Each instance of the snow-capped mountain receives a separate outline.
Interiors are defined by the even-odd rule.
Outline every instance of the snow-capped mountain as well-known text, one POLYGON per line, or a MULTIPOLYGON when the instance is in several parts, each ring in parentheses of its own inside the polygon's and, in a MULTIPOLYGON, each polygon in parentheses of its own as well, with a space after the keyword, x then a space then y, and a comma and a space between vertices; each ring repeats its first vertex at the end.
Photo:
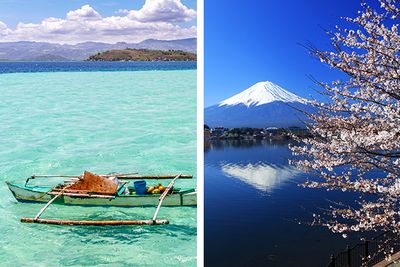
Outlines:
POLYGON ((259 82, 255 84, 249 88, 221 102, 220 102, 218 106, 225 106, 223 105, 231 106, 243 104, 249 107, 253 105, 258 106, 276 101, 289 102, 295 102, 306 103, 306 100, 294 94, 287 91, 281 87, 269 81, 259 82))
POLYGON ((255 127, 259 128, 268 127, 279 127, 304 126, 304 121, 308 121, 306 117, 300 110, 304 110, 309 111, 310 109, 307 104, 307 100, 296 95, 269 81, 257 83, 245 90, 215 105, 205 109, 205 123, 212 127, 218 126, 222 126, 231 128, 236 127, 255 127))

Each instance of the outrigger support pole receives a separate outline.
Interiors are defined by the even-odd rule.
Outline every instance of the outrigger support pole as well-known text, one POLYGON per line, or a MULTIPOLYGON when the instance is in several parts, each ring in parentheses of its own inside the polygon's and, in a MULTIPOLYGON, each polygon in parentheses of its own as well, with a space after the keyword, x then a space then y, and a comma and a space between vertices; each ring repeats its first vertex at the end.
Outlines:
MULTIPOLYGON (((46 204, 38 213, 34 218, 34 219, 32 220, 37 221, 41 215, 50 205, 51 204, 59 197, 62 195, 63 195, 64 191, 70 187, 72 185, 68 185, 66 186, 46 204)), ((21 220, 22 222, 22 219, 21 220)))
MULTIPOLYGON (((26 179, 25 186, 26 186, 29 181, 29 180, 39 178, 71 178, 82 179, 82 175, 36 175, 34 174, 26 179)), ((99 176, 108 177, 123 177, 121 178, 130 177, 131 175, 135 175, 139 174, 136 172, 132 172, 134 173, 117 173, 101 175, 99 176)))
POLYGON ((20 222, 29 223, 49 224, 58 225, 69 225, 92 226, 107 226, 130 225, 162 225, 169 224, 169 220, 155 220, 157 221, 149 220, 113 220, 103 221, 81 220, 83 221, 75 220, 62 220, 46 219, 42 219, 26 218, 22 218, 20 222))
POLYGON ((181 177, 181 174, 178 174, 169 184, 166 189, 162 194, 159 199, 159 203, 157 207, 156 211, 153 217, 153 221, 155 222, 159 211, 161 207, 163 201, 166 196, 171 189, 177 179, 181 177))
MULTIPOLYGON (((173 175, 137 175, 133 176, 123 175, 116 175, 116 179, 117 178, 121 180, 135 180, 133 179, 142 180, 146 179, 157 180, 168 180, 172 179, 177 176, 175 174, 173 175)), ((193 177, 192 175, 182 174, 180 174, 180 179, 192 179, 193 177)))
POLYGON ((62 192, 61 192, 55 196, 42 208, 34 218, 33 220, 38 220, 41 215, 49 206, 52 202, 62 195, 62 192))
POLYGON ((73 175, 33 175, 31 176, 26 179, 25 186, 26 186, 31 179, 42 178, 72 178, 81 179, 81 176, 73 175))

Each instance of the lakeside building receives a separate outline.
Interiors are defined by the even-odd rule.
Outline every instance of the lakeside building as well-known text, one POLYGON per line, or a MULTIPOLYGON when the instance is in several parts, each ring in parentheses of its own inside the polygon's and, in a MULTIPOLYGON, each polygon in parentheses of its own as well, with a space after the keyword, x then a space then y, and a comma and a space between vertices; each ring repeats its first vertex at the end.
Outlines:
POLYGON ((225 133, 227 129, 221 126, 213 128, 212 127, 210 134, 211 134, 211 138, 217 138, 217 139, 223 136, 225 133))
POLYGON ((265 139, 270 140, 287 140, 291 139, 291 135, 295 135, 301 137, 309 137, 310 135, 308 129, 294 126, 286 128, 268 127, 263 129, 259 128, 251 128, 247 127, 237 128, 231 128, 231 129, 220 126, 219 127, 211 128, 205 125, 204 130, 204 139, 207 140, 232 139, 244 139, 249 140, 256 139, 261 140, 265 139))

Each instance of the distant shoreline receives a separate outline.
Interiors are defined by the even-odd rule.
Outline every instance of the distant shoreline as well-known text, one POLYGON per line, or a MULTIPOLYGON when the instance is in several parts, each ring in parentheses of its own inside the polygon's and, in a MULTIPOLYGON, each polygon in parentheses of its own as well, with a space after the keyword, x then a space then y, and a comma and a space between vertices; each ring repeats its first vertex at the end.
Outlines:
POLYGON ((300 138, 307 138, 312 136, 307 128, 294 126, 293 127, 281 128, 276 127, 260 128, 243 127, 239 128, 231 128, 219 127, 211 128, 205 124, 204 129, 204 140, 207 141, 235 140, 247 141, 258 140, 264 140, 284 142, 289 141, 294 141, 293 136, 296 136, 300 138))

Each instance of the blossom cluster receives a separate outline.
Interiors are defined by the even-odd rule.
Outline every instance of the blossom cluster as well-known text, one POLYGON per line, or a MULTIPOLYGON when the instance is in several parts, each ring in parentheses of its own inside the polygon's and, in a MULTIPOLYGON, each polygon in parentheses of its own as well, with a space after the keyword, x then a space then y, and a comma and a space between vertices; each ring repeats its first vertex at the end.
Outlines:
POLYGON ((333 47, 332 51, 323 51, 311 48, 310 51, 324 63, 345 74, 346 79, 325 83, 319 83, 323 89, 322 93, 328 97, 328 102, 311 101, 317 112, 308 114, 312 122, 308 127, 313 137, 301 140, 303 144, 290 146, 296 158, 293 162, 297 167, 323 179, 306 181, 305 186, 316 188, 357 192, 360 197, 352 206, 333 205, 330 210, 330 219, 322 219, 320 215, 315 216, 315 223, 323 224, 333 231, 343 233, 353 231, 387 230, 398 233, 400 226, 400 58, 400 37, 399 33, 400 5, 398 1, 380 0, 380 6, 376 11, 365 3, 361 4, 362 9, 355 18, 343 18, 345 23, 349 28, 336 27, 334 31, 329 33, 333 47))

